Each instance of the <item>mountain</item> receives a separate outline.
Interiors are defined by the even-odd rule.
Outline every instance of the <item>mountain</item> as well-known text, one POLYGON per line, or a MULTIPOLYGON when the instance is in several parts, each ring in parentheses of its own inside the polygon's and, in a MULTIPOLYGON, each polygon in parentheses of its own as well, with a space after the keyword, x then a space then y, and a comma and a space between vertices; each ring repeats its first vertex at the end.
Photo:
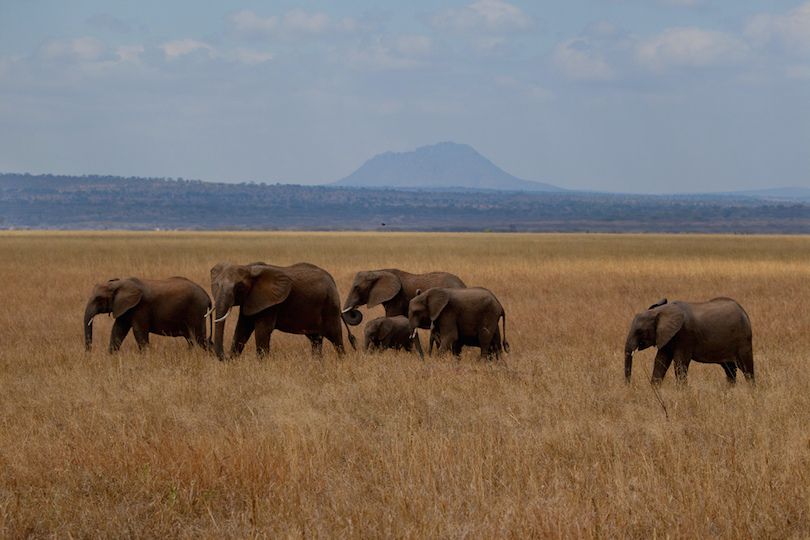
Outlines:
POLYGON ((462 188, 481 190, 527 191, 561 192, 566 190, 549 184, 520 179, 499 168, 469 145, 450 142, 444 142, 433 145, 419 147, 413 151, 400 153, 388 152, 373 157, 350 175, 334 183, 339 186, 385 188, 462 188))

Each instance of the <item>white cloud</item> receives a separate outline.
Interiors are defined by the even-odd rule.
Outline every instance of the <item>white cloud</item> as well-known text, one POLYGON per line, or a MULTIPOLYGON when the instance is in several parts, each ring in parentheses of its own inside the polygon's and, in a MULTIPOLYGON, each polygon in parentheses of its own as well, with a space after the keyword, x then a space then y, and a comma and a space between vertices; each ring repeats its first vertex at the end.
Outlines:
POLYGON ((44 43, 40 49, 40 55, 47 60, 62 61, 85 62, 99 60, 104 55, 106 48, 100 40, 92 37, 82 37, 78 38, 63 40, 51 40, 44 43))
POLYGON ((255 65, 267 62, 273 59, 273 54, 268 52, 258 51, 250 49, 240 48, 235 50, 234 57, 238 63, 250 65, 255 65))
POLYGON ((722 32, 706 30, 695 27, 681 27, 668 29, 657 35, 639 42, 636 47, 636 58, 641 64, 650 69, 661 70, 671 67, 703 67, 734 63, 742 59, 748 50, 746 44, 732 35, 722 32))
POLYGON ((331 31, 354 32, 359 26, 356 20, 348 17, 337 20, 333 20, 328 14, 321 12, 311 12, 297 8, 280 15, 275 15, 263 17, 250 10, 244 10, 233 13, 228 16, 229 23, 236 32, 246 37, 265 37, 275 35, 285 35, 290 36, 304 34, 320 34, 331 31))
POLYGON ((421 35, 403 35, 390 37, 378 37, 371 42, 352 48, 346 53, 339 56, 351 67, 355 69, 384 70, 401 70, 419 68, 427 65, 428 56, 432 50, 432 41, 429 37, 421 35))
POLYGON ((239 33, 246 35, 261 35, 270 34, 278 28, 279 20, 277 16, 273 16, 264 18, 259 16, 254 12, 249 10, 243 10, 229 15, 228 19, 233 28, 239 33))
POLYGON ((605 81, 615 78, 614 70, 588 39, 573 39, 561 43, 556 46, 552 55, 552 62, 564 75, 571 79, 586 81, 605 81))
POLYGON ((282 25, 285 30, 296 32, 311 33, 315 34, 320 33, 326 30, 330 24, 330 20, 329 16, 321 12, 310 13, 301 9, 295 9, 286 13, 283 17, 282 25))
POLYGON ((140 56, 146 49, 141 45, 132 45, 130 46, 121 46, 116 49, 116 53, 120 62, 140 62, 140 56))
POLYGON ((214 48, 204 42, 191 39, 182 39, 164 43, 160 47, 163 51, 167 59, 171 60, 199 51, 205 51, 209 57, 213 57, 215 53, 214 48))
POLYGON ((477 0, 461 8, 449 8, 434 13, 429 20, 430 24, 435 28, 462 31, 480 30, 494 32, 521 30, 525 30, 532 27, 534 23, 533 19, 518 7, 503 0, 477 0))
POLYGON ((548 101, 554 97, 553 93, 549 90, 542 86, 531 82, 523 81, 511 76, 502 76, 495 77, 494 82, 497 87, 512 91, 533 101, 548 101))
POLYGON ((779 43, 794 54, 810 54, 810 2, 806 2, 784 14, 761 14, 754 17, 746 24, 745 35, 758 44, 765 44, 773 42, 779 43))

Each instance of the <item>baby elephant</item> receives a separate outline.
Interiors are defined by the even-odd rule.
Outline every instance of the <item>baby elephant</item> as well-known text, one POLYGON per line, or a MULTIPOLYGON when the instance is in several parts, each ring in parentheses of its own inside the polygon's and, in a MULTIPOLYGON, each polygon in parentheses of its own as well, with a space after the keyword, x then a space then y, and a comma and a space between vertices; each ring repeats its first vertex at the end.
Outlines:
POLYGON ((504 309, 493 293, 485 288, 476 287, 463 289, 451 288, 431 288, 424 292, 419 291, 409 304, 409 328, 413 336, 418 328, 432 328, 432 336, 436 332, 440 352, 452 351, 454 355, 459 356, 464 345, 479 347, 482 358, 500 357, 501 350, 509 352, 509 345, 506 339, 506 318, 504 309), (498 325, 501 317, 503 321, 503 342, 498 325))
POLYGON ((396 350, 403 349, 409 352, 415 348, 421 354, 421 345, 418 336, 412 339, 407 316, 396 316, 394 317, 378 317, 368 322, 364 330, 364 348, 366 352, 370 352, 376 349, 394 349, 396 350))
POLYGON ((115 320, 112 330, 109 348, 110 353, 117 351, 131 328, 140 351, 148 345, 148 334, 185 337, 190 344, 196 343, 203 348, 208 349, 205 319, 208 318, 211 326, 211 300, 204 289, 186 278, 174 277, 163 280, 144 280, 136 278, 115 279, 96 285, 86 306, 84 317, 85 349, 90 350, 92 343, 92 323, 95 316, 101 313, 111 313, 115 320))
POLYGON ((754 372, 751 323, 745 310, 733 299, 720 297, 703 303, 671 302, 663 299, 646 310, 636 315, 632 323, 625 345, 625 378, 630 381, 633 351, 655 346, 658 350, 655 360, 651 383, 659 385, 670 365, 674 360, 676 378, 679 383, 686 383, 688 368, 691 360, 703 363, 716 363, 722 366, 730 383, 735 383, 737 366, 741 369, 749 382, 754 383, 754 372))

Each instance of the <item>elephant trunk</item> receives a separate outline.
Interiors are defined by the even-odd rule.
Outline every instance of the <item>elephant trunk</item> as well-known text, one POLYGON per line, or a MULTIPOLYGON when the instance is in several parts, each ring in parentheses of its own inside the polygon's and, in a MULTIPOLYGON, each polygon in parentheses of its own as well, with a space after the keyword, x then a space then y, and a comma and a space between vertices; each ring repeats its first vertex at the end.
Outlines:
POLYGON ((97 304, 91 300, 86 307, 83 320, 85 349, 89 352, 92 347, 93 327, 92 329, 93 319, 99 312, 97 304))
POLYGON ((215 311, 216 317, 214 321, 214 341, 213 345, 215 353, 220 360, 224 360, 224 344, 223 346, 224 337, 225 319, 229 313, 233 306, 233 298, 224 294, 217 297, 215 305, 215 311))
POLYGON ((625 358, 624 371, 626 382, 629 383, 631 378, 632 366, 633 358, 633 354, 637 347, 636 341, 633 335, 629 335, 626 342, 625 349, 625 358))
POLYGON ((350 291, 348 295, 344 304, 342 312, 346 313, 354 309, 362 304, 357 288, 353 287, 350 291))

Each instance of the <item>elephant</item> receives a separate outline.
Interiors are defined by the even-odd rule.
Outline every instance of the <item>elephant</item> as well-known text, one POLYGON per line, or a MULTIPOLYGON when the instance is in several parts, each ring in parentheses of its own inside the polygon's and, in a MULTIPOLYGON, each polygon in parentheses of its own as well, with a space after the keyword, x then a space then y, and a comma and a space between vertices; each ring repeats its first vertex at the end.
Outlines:
MULTIPOLYGON (((285 267, 275 266, 259 262, 242 265, 220 262, 210 270, 216 313, 213 349, 220 360, 224 360, 223 337, 225 320, 234 305, 240 307, 231 350, 231 356, 239 356, 254 330, 258 356, 265 356, 269 351, 271 334, 275 330, 293 334, 305 334, 310 341, 313 355, 321 356, 324 337, 331 342, 340 357, 345 353, 341 331, 341 312, 337 287, 333 278, 327 271, 308 263, 299 263, 285 267)), ((351 347, 356 348, 356 342, 349 329, 347 323, 343 320, 351 347)))
POLYGON ((630 383, 632 367, 632 357, 635 350, 643 350, 654 345, 658 348, 651 380, 652 385, 659 385, 674 359, 677 383, 685 384, 690 361, 721 364, 730 384, 736 383, 736 369, 741 369, 747 381, 754 384, 754 368, 752 346, 752 331, 749 317, 745 310, 733 299, 719 296, 706 302, 694 303, 678 301, 669 302, 665 298, 634 316, 625 345, 625 380, 630 383))
MULTIPOLYGON (((343 315, 344 319, 348 324, 357 325, 362 321, 362 315, 356 308, 365 305, 370 309, 382 304, 385 310, 385 317, 408 316, 409 301, 417 295, 417 290, 425 290, 436 287, 455 288, 466 288, 465 283, 456 275, 445 272, 433 272, 421 274, 414 274, 398 269, 383 269, 357 272, 355 276, 349 293, 344 304, 343 315)), ((435 332, 431 332, 429 343, 429 353, 432 352, 434 342, 438 342, 438 336, 435 332)))
POLYGON ((364 329, 364 350, 368 352, 378 349, 403 349, 410 352, 415 347, 422 357, 422 351, 418 336, 412 339, 409 327, 408 318, 402 315, 394 317, 378 317, 367 323, 364 329))
POLYGON ((132 277, 125 279, 114 279, 96 285, 86 305, 84 317, 85 350, 92 350, 92 323, 95 316, 102 313, 111 313, 115 319, 110 338, 109 353, 117 352, 131 328, 140 351, 148 345, 150 333, 175 337, 182 336, 191 344, 195 343, 204 349, 208 349, 205 319, 209 319, 210 328, 212 303, 206 291, 199 285, 183 277, 173 277, 161 280, 149 280, 132 277))
POLYGON ((490 358, 494 355, 499 360, 501 351, 509 352, 509 344, 506 338, 506 316, 502 305, 491 291, 481 287, 458 289, 438 287, 417 294, 409 303, 409 329, 414 336, 418 328, 438 328, 439 352, 452 351, 454 355, 459 356, 464 345, 479 347, 482 358, 490 358), (503 341, 498 325, 501 318, 503 319, 503 341))

